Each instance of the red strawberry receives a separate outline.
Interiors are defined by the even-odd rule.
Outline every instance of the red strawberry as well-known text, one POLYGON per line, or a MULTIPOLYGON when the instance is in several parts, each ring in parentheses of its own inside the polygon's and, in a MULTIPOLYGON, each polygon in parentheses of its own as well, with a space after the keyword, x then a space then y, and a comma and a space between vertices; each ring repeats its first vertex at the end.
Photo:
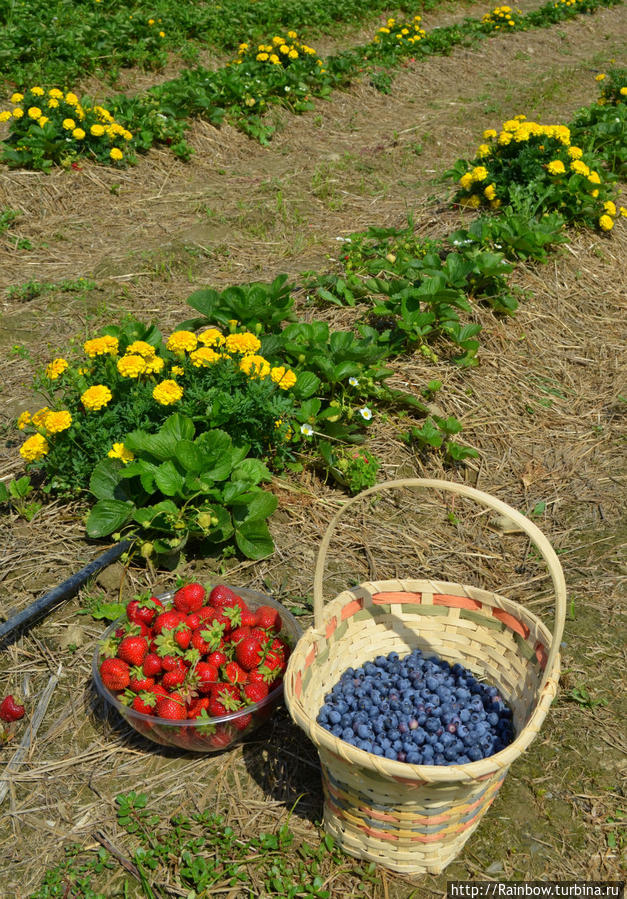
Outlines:
POLYGON ((167 690, 160 684, 155 684, 151 689, 151 691, 158 699, 165 696, 169 695, 167 690))
POLYGON ((227 663, 228 659, 227 655, 220 649, 213 652, 208 655, 206 661, 215 666, 219 668, 223 665, 227 663))
POLYGON ((129 686, 130 678, 129 673, 130 669, 128 664, 120 658, 110 658, 104 660, 100 666, 100 675, 103 683, 106 688, 112 691, 118 691, 123 690, 129 686))
POLYGON ((189 718, 194 718, 200 716, 204 710, 207 711, 210 703, 210 700, 208 696, 203 696, 192 699, 187 705, 188 715, 189 718))
POLYGON ((136 666, 130 669, 130 678, 129 687, 133 692, 137 693, 151 689, 155 682, 154 678, 146 676, 143 671, 142 667, 136 666))
POLYGON ((156 634, 160 634, 166 630, 170 630, 176 627, 185 616, 182 613, 175 609, 170 609, 158 615, 153 625, 153 632, 156 634))
POLYGON ((159 674, 163 668, 161 658, 155 653, 149 652, 144 659, 142 669, 144 674, 149 677, 153 677, 159 674))
POLYGON ((243 688, 244 697, 248 702, 253 704, 261 701, 268 695, 269 691, 268 685, 262 680, 246 684, 243 688))
POLYGON ((204 603, 206 594, 205 588, 200 583, 191 583, 179 589, 174 596, 174 607, 181 612, 187 614, 196 611, 202 607, 204 603))
POLYGON ((142 599, 140 596, 132 600, 127 604, 126 613, 129 621, 138 624, 144 624, 150 626, 153 622, 160 610, 163 610, 163 604, 159 599, 153 596, 148 599, 142 599))
POLYGON ((205 621, 208 619, 212 619, 215 612, 215 608, 213 606, 205 605, 195 613, 200 617, 201 621, 205 621))
POLYGON ((131 706, 134 710, 146 715, 154 715, 157 701, 156 694, 149 692, 142 692, 142 693, 134 697, 132 701, 131 706))
POLYGON ((199 662, 196 666, 194 674, 198 680, 198 688, 201 693, 209 693, 212 686, 219 682, 219 672, 217 667, 207 662, 199 662))
POLYGON ((240 666, 245 670, 249 671, 259 666, 263 658, 263 649, 261 641, 255 637, 250 636, 244 638, 238 644, 235 651, 235 657, 240 666))
POLYGON ((239 626, 232 631, 229 636, 230 642, 236 644, 245 638, 250 636, 251 631, 250 627, 246 626, 239 626))
POLYGON ((187 716, 184 699, 177 693, 171 693, 166 697, 158 698, 156 708, 157 716, 163 718, 171 720, 184 720, 187 716))
POLYGON ((176 643, 178 647, 184 651, 188 648, 192 637, 192 630, 184 622, 180 622, 173 631, 175 643, 176 643))
POLYGON ((233 730, 227 725, 219 726, 214 734, 209 735, 208 740, 212 747, 218 749, 223 749, 227 747, 232 743, 234 735, 233 730))
POLYGON ((220 616, 215 619, 221 621, 225 619, 228 623, 226 630, 229 631, 238 628, 241 624, 241 618, 242 610, 240 606, 234 603, 227 603, 219 608, 220 616))
POLYGON ((256 612, 256 624, 264 629, 273 631, 275 633, 280 633, 282 626, 282 624, 279 612, 274 607, 266 605, 258 608, 256 612))
POLYGON ((121 642, 118 647, 117 656, 132 666, 141 666, 148 651, 148 644, 145 638, 141 636, 127 636, 121 642))
POLYGON ((231 661, 226 663, 222 668, 222 673, 226 681, 231 684, 246 683, 248 680, 247 672, 236 662, 231 661))
POLYGON ((181 662, 180 657, 173 654, 168 653, 161 658, 162 667, 164 671, 170 671, 175 669, 179 667, 181 662))
POLYGON ((168 690, 173 690, 182 685, 186 676, 186 669, 175 668, 175 669, 166 672, 161 679, 162 686, 168 690))
POLYGON ((194 612, 186 616, 185 623, 192 631, 198 628, 203 620, 198 612, 194 612))
POLYGON ((241 625, 251 627, 256 624, 256 612, 255 612, 247 608, 242 610, 241 615, 241 625))
POLYGON ((225 630, 225 625, 214 621, 210 624, 206 623, 193 632, 191 639, 191 645, 203 655, 213 652, 220 648, 225 630))
POLYGON ((252 719, 252 713, 246 713, 237 717, 233 719, 232 724, 238 731, 242 731, 246 730, 252 719))
POLYGON ((12 695, 7 695, 0 704, 0 719, 8 723, 16 721, 22 718, 25 713, 25 707, 17 703, 16 698, 12 695))
POLYGON ((232 603, 236 600, 242 601, 234 591, 224 585, 218 585, 212 589, 209 595, 208 603, 215 607, 220 607, 227 603, 232 603))

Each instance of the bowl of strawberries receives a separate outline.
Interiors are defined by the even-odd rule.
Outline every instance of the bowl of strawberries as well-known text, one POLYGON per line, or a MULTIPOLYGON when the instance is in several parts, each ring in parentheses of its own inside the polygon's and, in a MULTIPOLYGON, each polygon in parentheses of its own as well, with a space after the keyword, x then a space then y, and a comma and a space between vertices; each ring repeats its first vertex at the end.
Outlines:
POLYGON ((269 596, 254 591, 218 584, 209 589, 196 581, 159 597, 147 593, 128 602, 125 615, 109 626, 96 647, 92 666, 94 683, 99 694, 138 732, 159 744, 204 753, 219 752, 239 742, 270 717, 283 696, 283 676, 291 649, 303 632, 292 614, 269 596))

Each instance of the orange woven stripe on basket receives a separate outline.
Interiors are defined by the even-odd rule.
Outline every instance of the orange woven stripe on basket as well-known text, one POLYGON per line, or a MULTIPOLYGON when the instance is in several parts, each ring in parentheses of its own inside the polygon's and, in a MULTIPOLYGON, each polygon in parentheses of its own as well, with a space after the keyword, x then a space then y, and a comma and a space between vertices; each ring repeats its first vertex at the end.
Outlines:
POLYGON ((359 598, 353 600, 343 607, 341 613, 342 622, 354 614, 359 611, 363 608, 363 599, 359 598))
POLYGON ((433 594, 433 604, 447 607, 471 610, 479 610, 483 608, 482 603, 469 597, 456 595, 440 594, 433 594))
POLYGON ((420 604, 422 601, 422 594, 413 592, 384 592, 371 595, 373 604, 405 604, 403 603, 420 604))
POLYGON ((525 639, 528 637, 530 632, 528 627, 524 623, 520 621, 511 614, 501 609, 493 608, 492 615, 504 624, 511 630, 517 633, 525 639))

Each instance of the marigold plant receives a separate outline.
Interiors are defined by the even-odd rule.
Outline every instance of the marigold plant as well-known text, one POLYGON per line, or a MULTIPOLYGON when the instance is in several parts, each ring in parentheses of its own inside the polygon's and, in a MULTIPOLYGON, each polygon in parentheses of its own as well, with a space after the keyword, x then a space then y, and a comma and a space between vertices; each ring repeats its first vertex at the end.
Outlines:
POLYGON ((563 125, 543 125, 526 119, 523 114, 503 123, 500 130, 488 129, 483 134, 483 142, 479 147, 474 158, 468 162, 460 160, 449 175, 457 176, 459 188, 455 195, 455 201, 474 210, 484 206, 496 211, 502 206, 528 203, 544 212, 557 211, 568 221, 581 221, 605 231, 609 230, 607 219, 600 220, 607 212, 606 203, 611 200, 611 189, 600 172, 601 161, 572 143, 570 129, 563 125))
POLYGON ((521 11, 506 5, 496 7, 490 12, 484 15, 481 20, 482 30, 488 32, 501 31, 512 31, 521 26, 523 22, 523 17, 521 11))
POLYGON ((114 118, 105 107, 92 104, 88 98, 79 99, 75 93, 54 88, 46 91, 37 85, 23 92, 16 92, 9 98, 13 108, 0 112, 0 122, 9 123, 9 133, 3 142, 1 161, 12 167, 47 170, 54 164, 69 165, 77 158, 85 156, 99 163, 119 166, 134 160, 133 145, 133 134, 114 118))

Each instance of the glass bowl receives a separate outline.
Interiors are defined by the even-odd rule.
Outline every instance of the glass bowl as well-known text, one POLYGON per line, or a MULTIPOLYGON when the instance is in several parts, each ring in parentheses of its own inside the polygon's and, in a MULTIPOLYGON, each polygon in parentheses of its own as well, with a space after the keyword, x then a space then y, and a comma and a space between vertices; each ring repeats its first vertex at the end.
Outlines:
MULTIPOLYGON (((102 683, 99 668, 102 661, 101 650, 103 643, 127 620, 125 615, 112 623, 103 634, 95 650, 92 663, 93 680, 98 694, 121 715, 128 724, 145 737, 158 744, 196 752, 215 753, 231 747, 240 742, 271 716, 283 697, 283 682, 276 686, 263 700, 221 717, 200 721, 194 719, 175 721, 141 713, 123 703, 102 683)), ((302 633, 302 629, 295 617, 284 607, 269 596, 252 590, 225 585, 229 587, 246 602, 252 611, 266 604, 276 609, 281 615, 282 627, 279 637, 292 649, 302 633)), ((175 592, 158 595, 166 608, 170 606, 175 592)), ((211 590, 214 585, 207 587, 207 594, 211 590)))

